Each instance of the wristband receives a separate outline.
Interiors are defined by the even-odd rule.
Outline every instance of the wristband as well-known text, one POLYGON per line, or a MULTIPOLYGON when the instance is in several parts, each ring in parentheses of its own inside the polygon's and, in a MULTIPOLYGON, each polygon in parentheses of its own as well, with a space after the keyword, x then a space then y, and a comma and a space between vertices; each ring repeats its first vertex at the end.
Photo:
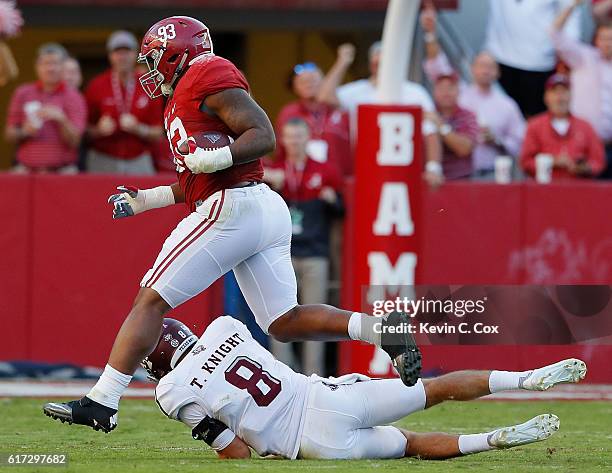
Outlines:
POLYGON ((425 168, 426 172, 438 175, 442 175, 442 165, 437 161, 427 161, 425 168))
POLYGON ((184 159, 184 161, 187 166, 194 174, 203 173, 211 173, 231 167, 233 164, 233 158, 229 146, 223 146, 225 147, 214 149, 196 148, 194 152, 188 155, 184 159))
POLYGON ((139 206, 139 209, 133 209, 135 214, 151 209, 160 208, 175 204, 175 198, 171 186, 160 186, 155 188, 139 190, 138 193, 142 195, 142 201, 139 206))
POLYGON ((216 419, 206 416, 192 431, 192 437, 196 440, 202 440, 214 449, 219 450, 226 448, 235 436, 231 430, 222 422, 216 419))
POLYGON ((228 428, 221 433, 217 437, 210 445, 215 451, 219 451, 227 448, 236 437, 235 433, 228 428))

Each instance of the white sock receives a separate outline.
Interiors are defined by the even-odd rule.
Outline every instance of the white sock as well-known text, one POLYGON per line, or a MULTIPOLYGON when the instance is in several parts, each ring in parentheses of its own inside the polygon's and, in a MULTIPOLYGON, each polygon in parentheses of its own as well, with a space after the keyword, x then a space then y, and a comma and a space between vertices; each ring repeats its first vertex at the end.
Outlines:
POLYGON ((489 379, 489 388, 491 393, 494 393, 502 391, 514 390, 521 389, 521 379, 527 377, 531 371, 516 372, 510 371, 497 371, 495 370, 491 372, 489 379))
POLYGON ((118 406, 120 398, 130 383, 132 376, 124 374, 116 370, 108 364, 107 364, 101 376, 96 384, 87 395, 87 397, 107 407, 118 410, 118 406))
POLYGON ((487 440, 491 432, 489 433, 485 433, 464 435, 460 435, 458 441, 458 446, 461 453, 465 455, 475 453, 491 450, 496 448, 488 444, 488 440, 487 440))
POLYGON ((361 313, 353 312, 349 320, 348 327, 348 334, 351 339, 356 340, 360 340, 361 324, 361 313))
POLYGON ((382 319, 378 317, 371 316, 361 313, 354 312, 349 319, 348 328, 348 334, 351 339, 355 340, 359 340, 379 346, 381 345, 381 339, 380 326, 382 319))

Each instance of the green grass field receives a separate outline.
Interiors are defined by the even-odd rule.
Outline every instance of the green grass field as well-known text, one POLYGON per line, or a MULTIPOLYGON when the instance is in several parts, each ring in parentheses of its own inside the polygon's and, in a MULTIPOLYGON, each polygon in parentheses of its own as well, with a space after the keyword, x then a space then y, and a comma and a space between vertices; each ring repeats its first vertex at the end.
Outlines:
POLYGON ((355 461, 290 461, 274 459, 255 459, 239 461, 219 461, 205 444, 192 440, 188 429, 162 415, 153 401, 122 400, 118 430, 106 435, 81 426, 70 426, 53 421, 42 414, 42 399, 0 399, 0 453, 68 453, 69 467, 0 467, 3 471, 59 471, 97 472, 116 471, 145 472, 179 472, 226 471, 241 472, 255 470, 266 472, 323 470, 337 472, 350 472, 371 470, 442 472, 467 471, 612 471, 612 402, 485 402, 449 403, 406 418, 398 424, 414 431, 444 431, 456 433, 472 433, 523 421, 537 414, 549 412, 557 414, 561 420, 561 430, 549 441, 504 451, 489 452, 451 460, 434 462, 414 459, 355 461))

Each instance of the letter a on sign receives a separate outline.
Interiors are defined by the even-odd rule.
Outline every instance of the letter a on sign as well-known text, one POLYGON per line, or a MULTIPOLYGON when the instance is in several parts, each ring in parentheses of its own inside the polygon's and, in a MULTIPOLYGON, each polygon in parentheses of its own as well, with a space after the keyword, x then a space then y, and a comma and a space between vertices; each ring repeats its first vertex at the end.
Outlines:
POLYGON ((397 236, 408 236, 414 234, 414 224, 411 215, 408 188, 407 184, 398 182, 388 182, 383 184, 376 219, 373 224, 373 231, 374 235, 383 236, 388 236, 392 234, 394 225, 397 236))
POLYGON ((413 146, 414 124, 414 120, 412 115, 408 113, 380 113, 378 116, 378 124, 380 131, 380 148, 377 154, 377 164, 383 166, 407 166, 412 163, 414 150, 413 146))

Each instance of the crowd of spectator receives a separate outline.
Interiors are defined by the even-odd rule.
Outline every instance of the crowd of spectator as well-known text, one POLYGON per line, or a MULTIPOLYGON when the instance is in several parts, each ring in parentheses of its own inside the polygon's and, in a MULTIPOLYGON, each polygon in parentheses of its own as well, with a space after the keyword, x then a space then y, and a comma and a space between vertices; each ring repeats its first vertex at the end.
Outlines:
POLYGON ((425 47, 424 71, 431 82, 438 112, 442 119, 437 129, 445 146, 442 160, 445 178, 494 179, 496 157, 513 157, 522 172, 535 178, 537 157, 541 155, 552 158, 552 178, 610 178, 612 151, 612 24, 610 20, 612 1, 603 0, 595 3, 593 10, 597 22, 592 45, 581 42, 580 6, 585 0, 566 0, 559 2, 535 0, 528 2, 491 1, 485 46, 473 59, 471 83, 459 83, 459 99, 454 106, 455 113, 464 115, 460 130, 455 123, 457 119, 447 111, 454 91, 451 83, 459 79, 438 41, 436 11, 429 1, 420 17, 425 47), (478 124, 476 139, 470 134, 468 113, 473 115, 478 124), (462 143, 449 142, 449 129, 463 137, 462 143), (464 168, 468 160, 470 172, 464 168))
MULTIPOLYGON (((580 5, 586 0, 534 0, 527 2, 491 1, 484 49, 473 57, 470 77, 461 77, 439 43, 437 14, 431 2, 426 2, 420 20, 425 47, 423 69, 431 87, 431 95, 423 85, 406 80, 402 85, 400 103, 420 106, 425 111, 422 127, 425 155, 425 177, 432 186, 454 179, 494 180, 497 157, 512 157, 519 175, 533 175, 536 155, 553 155, 554 178, 612 176, 612 0, 592 0, 596 28, 591 45, 581 41, 580 5), (567 100, 568 110, 562 111, 567 100)), ((10 101, 5 136, 16 145, 13 173, 40 172, 76 173, 80 170, 95 173, 152 174, 160 169, 173 170, 162 126, 163 99, 150 100, 138 84, 137 39, 128 31, 116 31, 107 40, 108 70, 89 81, 81 95, 83 80, 78 60, 70 56, 61 45, 51 43, 40 46, 35 63, 37 82, 18 86, 10 101)), ((279 139, 286 122, 299 117, 309 126, 308 158, 332 168, 342 177, 352 175, 358 105, 376 102, 378 68, 382 44, 375 42, 368 51, 370 77, 342 85, 355 57, 355 47, 347 43, 339 46, 336 61, 326 74, 313 61, 295 65, 290 71, 289 84, 297 99, 283 107, 275 121, 279 139)), ((266 177, 272 184, 282 178, 284 169, 270 167, 266 177)), ((273 161, 284 163, 286 151, 281 139, 273 161)))
MULTIPOLYGON (((458 106, 472 113, 475 117, 478 127, 472 150, 472 169, 468 174, 472 174, 475 179, 490 180, 494 178, 494 168, 495 158, 500 155, 518 156, 525 129, 525 121, 521 112, 515 101, 495 85, 500 77, 500 67, 490 52, 482 51, 474 57, 471 67, 472 82, 459 81, 458 106)), ((440 47, 436 32, 437 26, 435 10, 429 9, 422 13, 421 24, 424 34, 426 58, 423 67, 430 82, 435 84, 438 78, 449 77, 457 77, 446 55, 440 47)))
MULTIPOLYGON (((131 32, 117 30, 107 39, 109 69, 91 80, 82 94, 80 90, 83 80, 78 60, 69 56, 64 46, 53 43, 44 44, 39 48, 35 62, 36 82, 20 85, 14 92, 9 105, 5 135, 7 140, 15 144, 15 162, 10 173, 50 173, 75 174, 81 169, 91 173, 154 174, 156 170, 153 158, 163 144, 162 110, 164 105, 161 99, 151 101, 138 83, 137 58, 140 43, 131 32)), ((165 158, 169 156, 169 147, 165 144, 165 158)))

